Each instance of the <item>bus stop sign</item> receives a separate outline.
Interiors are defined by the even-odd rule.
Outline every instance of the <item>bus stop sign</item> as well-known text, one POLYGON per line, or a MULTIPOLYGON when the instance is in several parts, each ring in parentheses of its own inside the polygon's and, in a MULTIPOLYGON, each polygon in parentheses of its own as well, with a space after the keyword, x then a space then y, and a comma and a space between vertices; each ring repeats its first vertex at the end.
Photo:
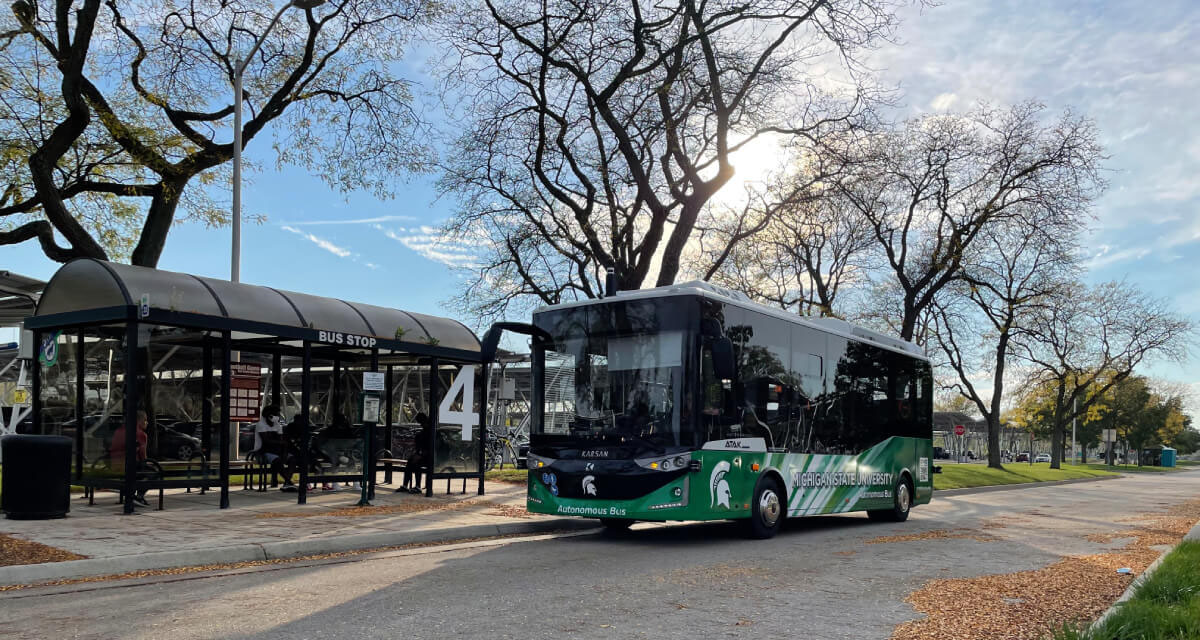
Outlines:
POLYGON ((964 425, 955 425, 954 430, 955 435, 960 436, 965 435, 965 429, 964 425))

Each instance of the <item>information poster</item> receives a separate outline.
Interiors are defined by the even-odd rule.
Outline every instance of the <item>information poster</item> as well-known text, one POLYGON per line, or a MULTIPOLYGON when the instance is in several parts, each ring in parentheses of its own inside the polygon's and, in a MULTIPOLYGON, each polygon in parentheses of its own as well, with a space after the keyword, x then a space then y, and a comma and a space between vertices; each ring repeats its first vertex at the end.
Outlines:
POLYGON ((260 418, 260 410, 262 398, 261 382, 262 372, 262 366, 255 363, 239 363, 231 363, 230 398, 230 420, 236 422, 257 422, 260 418))

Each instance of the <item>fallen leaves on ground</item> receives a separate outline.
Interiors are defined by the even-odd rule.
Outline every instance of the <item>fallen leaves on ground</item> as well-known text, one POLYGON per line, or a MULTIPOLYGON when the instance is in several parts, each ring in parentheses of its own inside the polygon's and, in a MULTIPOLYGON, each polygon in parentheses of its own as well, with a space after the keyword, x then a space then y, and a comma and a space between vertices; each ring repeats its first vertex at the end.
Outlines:
POLYGON ((0 566, 22 565, 85 559, 86 556, 43 544, 14 537, 4 534, 0 534, 0 566))
MULTIPOLYGON (((20 590, 32 588, 133 579, 233 570, 254 567, 289 564, 358 556, 360 555, 485 541, 530 536, 530 532, 413 543, 368 549, 267 560, 202 565, 138 571, 106 575, 64 579, 29 584, 13 585, 0 585, 0 592, 20 590)), ((563 530, 549 530, 535 535, 552 535, 565 532, 563 530)))
POLYGON ((493 515, 497 515, 505 517, 516 518, 527 518, 531 516, 527 509, 520 506, 505 504, 495 504, 492 508, 493 515))
POLYGON ((954 529, 938 529, 919 533, 890 536, 877 537, 867 541, 866 544, 875 544, 917 541, 935 539, 971 539, 982 542, 989 542, 999 540, 996 536, 967 528, 958 528, 954 529))
POLYGON ((1125 531, 1084 536, 1095 542, 1107 542, 1121 538, 1132 538, 1130 542, 1114 552, 1091 555, 1066 557, 1044 568, 1010 574, 958 579, 939 579, 931 581, 907 599, 925 618, 900 624, 894 632, 891 640, 927 640, 940 639, 973 640, 996 639, 1031 640, 1043 637, 1065 622, 1090 623, 1111 605, 1129 585, 1161 552, 1154 547, 1176 544, 1200 517, 1200 499, 1172 506, 1166 513, 1142 515, 1136 518, 1137 526, 1125 531), (1132 574, 1116 574, 1120 567, 1132 568, 1132 574))

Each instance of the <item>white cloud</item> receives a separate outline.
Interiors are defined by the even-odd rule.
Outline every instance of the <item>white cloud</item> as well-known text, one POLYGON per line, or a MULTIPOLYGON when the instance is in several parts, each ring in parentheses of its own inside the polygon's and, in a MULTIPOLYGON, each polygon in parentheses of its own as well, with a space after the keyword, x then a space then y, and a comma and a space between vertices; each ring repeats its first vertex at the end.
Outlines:
POLYGON ((930 104, 931 108, 936 111, 943 111, 948 109, 954 105, 958 100, 958 96, 953 93, 942 93, 935 97, 930 104))
POLYGON ((1149 124, 1144 124, 1140 126, 1122 133, 1119 138, 1119 141, 1124 142, 1136 137, 1148 131, 1150 127, 1149 124))
POLYGON ((339 257, 345 258, 353 255, 350 250, 338 246, 329 241, 312 234, 304 232, 291 226, 285 225, 280 227, 286 231, 302 236, 315 244, 319 247, 339 257))
POLYGON ((414 216, 404 215, 386 215, 368 218, 350 219, 337 219, 306 221, 293 221, 289 224, 296 226, 325 225, 342 225, 373 224, 396 221, 409 222, 418 220, 414 216))
POLYGON ((1105 245, 1102 250, 1092 257, 1085 265, 1090 269, 1096 269, 1131 260, 1140 260, 1151 254, 1155 250, 1151 247, 1132 247, 1117 251, 1110 251, 1109 247, 1105 245))
POLYGON ((389 229, 375 223, 374 228, 384 233, 386 237, 396 241, 425 258, 452 267, 462 267, 475 262, 476 256, 470 247, 450 241, 440 229, 427 225, 422 225, 414 227, 389 229))

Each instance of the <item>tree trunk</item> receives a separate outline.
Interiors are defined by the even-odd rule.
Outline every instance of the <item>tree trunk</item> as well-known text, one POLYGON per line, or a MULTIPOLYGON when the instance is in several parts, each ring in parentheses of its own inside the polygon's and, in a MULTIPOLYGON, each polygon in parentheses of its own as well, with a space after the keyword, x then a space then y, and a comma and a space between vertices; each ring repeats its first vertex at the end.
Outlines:
POLYGON ((1062 438, 1062 427, 1056 423, 1053 428, 1051 439, 1051 458, 1050 469, 1061 469, 1062 446, 1061 442, 1062 438))
POLYGON ((996 366, 993 378, 993 391, 990 405, 990 413, 986 416, 988 425, 988 464, 989 468, 1003 469, 1000 448, 1000 427, 999 420, 1003 390, 1003 378, 1005 367, 1005 358, 1009 336, 1007 329, 1001 331, 996 350, 996 366))
POLYGON ((916 314, 906 296, 904 307, 904 313, 900 329, 900 338, 906 341, 912 342, 915 332, 916 314))
POLYGON ((174 222, 174 216, 184 188, 185 188, 190 176, 165 177, 158 185, 158 190, 155 194, 150 205, 140 238, 131 256, 131 264, 155 268, 164 249, 167 236, 174 222))

